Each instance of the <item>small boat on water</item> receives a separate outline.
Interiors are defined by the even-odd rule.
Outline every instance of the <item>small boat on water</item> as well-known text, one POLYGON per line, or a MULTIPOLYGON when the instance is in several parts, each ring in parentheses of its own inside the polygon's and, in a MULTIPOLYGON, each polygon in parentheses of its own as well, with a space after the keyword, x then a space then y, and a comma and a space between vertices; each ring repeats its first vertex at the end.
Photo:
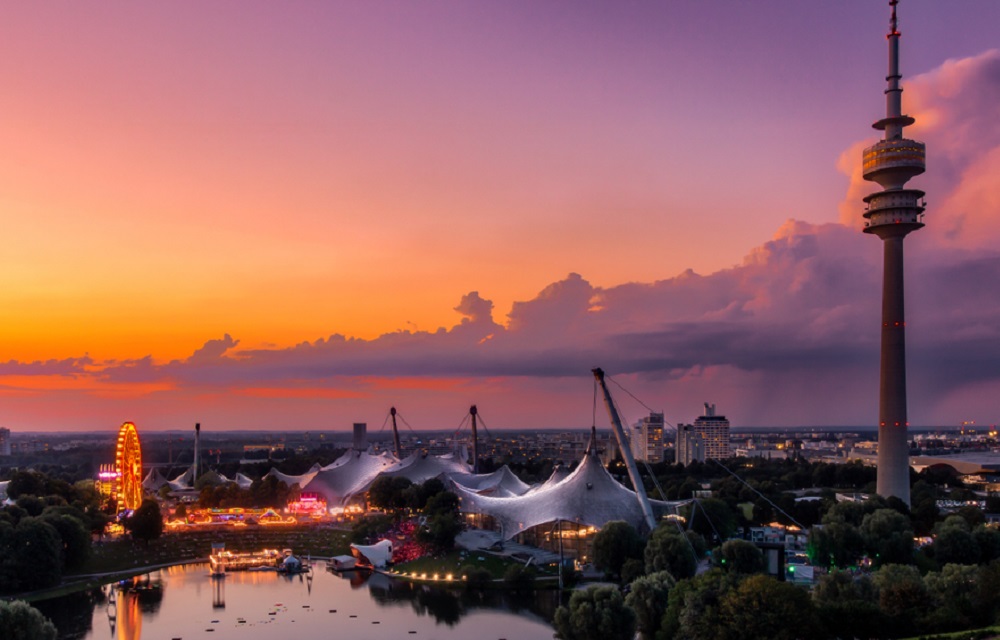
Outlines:
POLYGON ((354 556, 346 555, 341 555, 330 558, 327 562, 327 568, 333 571, 340 572, 353 570, 357 568, 357 560, 354 556))
POLYGON ((266 549, 256 552, 233 552, 222 549, 214 549, 209 558, 210 571, 213 576, 223 575, 227 572, 232 571, 265 570, 275 570, 281 562, 282 554, 273 549, 266 549))
POLYGON ((311 570, 311 566, 292 554, 290 548, 283 551, 284 557, 277 565, 277 572, 290 575, 295 574, 307 573, 311 570))

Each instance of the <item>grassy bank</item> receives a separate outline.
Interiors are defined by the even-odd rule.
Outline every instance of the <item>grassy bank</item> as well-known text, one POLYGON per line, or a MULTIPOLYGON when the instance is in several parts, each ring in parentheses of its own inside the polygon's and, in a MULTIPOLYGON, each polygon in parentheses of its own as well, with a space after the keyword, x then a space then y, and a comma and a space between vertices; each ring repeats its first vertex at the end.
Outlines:
POLYGON ((349 553, 349 544, 346 531, 315 525, 232 528, 231 527, 203 528, 166 532, 160 538, 147 543, 121 538, 94 544, 91 558, 74 574, 81 575, 123 571, 151 565, 170 564, 208 557, 213 543, 221 542, 231 551, 257 551, 265 548, 290 549, 297 555, 328 556, 349 553))
POLYGON ((203 528, 166 532, 158 539, 146 543, 122 537, 93 544, 91 557, 84 565, 64 575, 62 584, 55 587, 25 594, 8 594, 4 597, 34 600, 54 597, 155 570, 162 567, 207 559, 213 543, 222 542, 231 551, 256 551, 267 548, 288 549, 301 556, 326 557, 350 553, 348 531, 317 525, 234 528, 229 527, 203 528))
MULTIPOLYGON (((439 556, 426 556, 409 562, 396 565, 392 568, 393 573, 425 575, 430 577, 436 574, 442 578, 450 573, 457 579, 465 572, 471 570, 485 570, 496 580, 503 579, 510 566, 523 566, 525 562, 481 551, 460 551, 456 550, 439 556)), ((538 578, 557 577, 557 568, 553 565, 530 568, 538 578)))
POLYGON ((916 636, 907 640, 987 640, 1000 638, 1000 626, 995 625, 989 627, 978 629, 939 634, 916 636))

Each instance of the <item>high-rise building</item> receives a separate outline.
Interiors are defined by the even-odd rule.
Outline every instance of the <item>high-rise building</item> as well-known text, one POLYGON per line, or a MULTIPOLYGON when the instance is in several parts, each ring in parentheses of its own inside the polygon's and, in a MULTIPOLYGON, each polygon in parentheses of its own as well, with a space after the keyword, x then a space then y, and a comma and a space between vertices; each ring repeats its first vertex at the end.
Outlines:
POLYGON ((693 461, 705 461, 705 454, 704 439, 700 433, 696 431, 693 425, 687 424, 680 424, 677 426, 676 441, 676 463, 685 465, 689 465, 693 461))
POLYGON ((663 434, 665 422, 663 413, 652 412, 634 424, 632 444, 633 455, 636 459, 651 462, 662 462, 664 455, 664 445, 663 434))
POLYGON ((729 441, 730 423, 726 417, 716 414, 716 408, 714 404, 704 403, 705 413, 697 418, 692 425, 679 424, 677 428, 676 453, 678 463, 687 464, 695 460, 702 461, 710 459, 725 459, 730 456, 729 441))
POLYGON ((367 432, 367 423, 353 423, 353 437, 352 446, 355 451, 364 451, 368 449, 367 432))
POLYGON ((0 428, 0 456, 11 456, 11 451, 10 430, 7 428, 0 428))
POLYGON ((906 399, 903 241, 907 234, 923 227, 924 191, 904 188, 907 181, 925 171, 925 144, 903 137, 903 128, 916 122, 913 118, 902 114, 899 60, 899 32, 897 27, 896 0, 890 0, 891 16, 888 36, 888 69, 886 94, 886 116, 872 125, 875 129, 884 131, 884 138, 863 152, 863 175, 866 180, 878 183, 883 189, 865 197, 864 232, 878 236, 883 242, 883 270, 877 492, 884 497, 895 496, 906 503, 910 503, 908 426, 906 399))

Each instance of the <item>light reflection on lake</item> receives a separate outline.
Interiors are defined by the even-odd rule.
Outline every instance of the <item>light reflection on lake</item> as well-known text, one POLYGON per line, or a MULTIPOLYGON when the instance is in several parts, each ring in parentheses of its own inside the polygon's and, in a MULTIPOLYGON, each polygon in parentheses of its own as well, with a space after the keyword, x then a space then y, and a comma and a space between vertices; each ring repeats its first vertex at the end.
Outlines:
POLYGON ((500 593, 437 589, 388 579, 383 575, 349 572, 339 575, 322 570, 319 563, 312 576, 285 576, 272 572, 233 572, 222 578, 211 578, 206 564, 166 568, 119 589, 106 584, 105 588, 34 604, 58 626, 61 638, 87 640, 191 639, 196 638, 234 639, 283 638, 299 640, 334 637, 358 639, 415 638, 451 640, 501 638, 524 640, 549 640, 554 636, 549 620, 559 600, 556 592, 541 592, 520 599, 500 593))

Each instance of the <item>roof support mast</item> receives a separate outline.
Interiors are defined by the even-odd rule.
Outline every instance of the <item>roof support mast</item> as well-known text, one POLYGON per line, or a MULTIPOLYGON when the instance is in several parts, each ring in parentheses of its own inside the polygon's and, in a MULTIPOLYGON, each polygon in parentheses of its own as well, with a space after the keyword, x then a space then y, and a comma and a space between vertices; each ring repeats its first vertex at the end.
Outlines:
POLYGON ((392 426, 394 449, 394 454, 398 459, 402 460, 401 447, 396 418, 397 412, 395 407, 390 407, 390 413, 392 421, 392 426))
POLYGON ((471 421, 472 442, 473 446, 472 452, 473 462, 472 461, 473 474, 479 474, 479 448, 477 432, 477 415, 478 413, 476 405, 472 405, 470 409, 471 421))
POLYGON ((612 398, 604 380, 604 373, 601 368, 597 368, 592 371, 601 388, 605 402, 621 453, 626 465, 636 495, 650 532, 656 528, 656 520, 631 450, 612 398))

